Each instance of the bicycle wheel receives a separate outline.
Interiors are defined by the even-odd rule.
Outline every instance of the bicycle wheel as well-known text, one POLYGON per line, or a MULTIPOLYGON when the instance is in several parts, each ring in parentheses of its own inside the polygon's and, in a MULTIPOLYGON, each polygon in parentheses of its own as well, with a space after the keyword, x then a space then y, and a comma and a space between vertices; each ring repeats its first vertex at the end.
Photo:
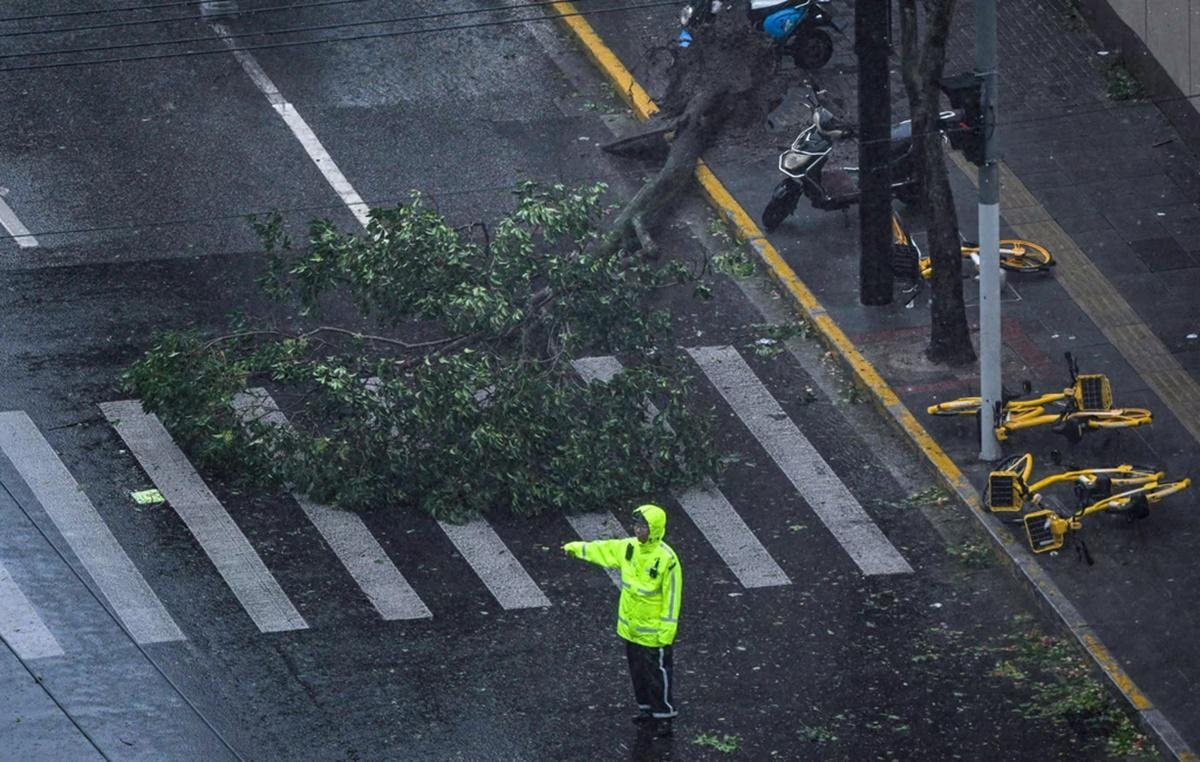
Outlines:
POLYGON ((999 242, 999 254, 1001 267, 1007 270, 1019 272, 1031 272, 1044 271, 1055 264, 1049 251, 1041 245, 1029 241, 1018 239, 1004 239, 999 242))
POLYGON ((1135 427, 1152 423, 1152 414, 1150 410, 1134 408, 1114 408, 1107 411, 1100 411, 1076 413, 1073 417, 1079 420, 1085 420, 1088 427, 1093 428, 1118 428, 1135 427))
POLYGON ((940 416, 969 415, 978 415, 981 404, 980 397, 964 397, 936 404, 927 408, 927 413, 931 415, 940 416))

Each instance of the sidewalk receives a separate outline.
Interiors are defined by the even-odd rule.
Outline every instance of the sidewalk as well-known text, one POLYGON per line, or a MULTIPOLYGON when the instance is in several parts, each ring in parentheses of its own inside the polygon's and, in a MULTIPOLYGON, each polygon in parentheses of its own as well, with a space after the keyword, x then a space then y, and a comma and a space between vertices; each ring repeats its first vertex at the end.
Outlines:
MULTIPOLYGON (((1153 409, 1156 421, 1148 428, 1091 434, 1075 447, 1046 429, 1020 432, 1006 446, 1007 453, 1033 452, 1043 474, 1053 448, 1078 465, 1154 464, 1173 476, 1200 478, 1200 340, 1188 337, 1200 331, 1200 164, 1153 104, 1109 101, 1106 92, 1104 45, 1071 14, 1068 0, 1009 0, 1000 10, 1002 177, 1002 236, 1030 238, 1049 247, 1059 263, 1054 274, 1009 275, 1003 293, 1004 379, 1011 388, 1027 378, 1038 391, 1060 389, 1069 383, 1063 352, 1074 352, 1083 372, 1105 372, 1112 381, 1115 404, 1153 409)), ((1200 572, 1192 562, 1197 533, 1195 488, 1154 507, 1149 519, 1131 525, 1119 520, 1089 522, 1086 538, 1095 564, 1089 567, 1068 552, 1034 558, 1021 549, 1020 527, 1004 544, 1028 580, 1045 579, 1041 592, 1169 747, 1186 759, 1200 744, 1200 646, 1192 636, 1200 622, 1200 572)), ((863 308, 857 301, 857 216, 816 212, 803 205, 769 240, 837 324, 976 489, 984 484, 989 464, 980 463, 973 419, 931 419, 922 412, 930 403, 976 390, 976 370, 939 367, 924 361, 929 319, 927 291, 912 307, 863 308)), ((772 145, 725 144, 705 158, 715 174, 743 208, 757 219, 776 180, 775 157, 800 125, 783 125, 772 145)), ((597 33, 656 96, 643 52, 670 39, 676 29, 671 8, 592 17, 597 33)), ((852 43, 840 39, 834 61, 818 75, 830 105, 848 116, 855 114, 852 43)), ((971 8, 959 8, 947 73, 973 68, 971 8)), ((961 227, 969 238, 976 225, 972 176, 961 164, 951 170, 961 227)), ((833 12, 847 22, 854 16, 850 3, 836 3, 833 12)), ((894 89, 896 119, 904 114, 901 88, 894 89)), ((987 517, 991 530, 1004 539, 1010 529, 987 517)), ((972 280, 967 283, 968 314, 977 306, 972 280)), ((919 231, 923 222, 908 213, 909 225, 919 231)), ((947 483, 956 480, 952 464, 944 473, 947 483)))

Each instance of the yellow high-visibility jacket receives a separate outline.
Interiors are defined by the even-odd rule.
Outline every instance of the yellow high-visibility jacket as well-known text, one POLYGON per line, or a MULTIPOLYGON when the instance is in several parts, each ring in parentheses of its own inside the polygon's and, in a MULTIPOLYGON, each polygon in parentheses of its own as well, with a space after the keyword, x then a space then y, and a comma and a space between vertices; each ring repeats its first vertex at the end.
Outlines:
POLYGON ((584 542, 570 542, 562 547, 571 555, 601 566, 620 569, 621 589, 617 621, 617 634, 624 639, 648 647, 671 646, 676 636, 682 593, 682 571, 680 562, 674 551, 662 539, 665 533, 666 514, 659 506, 645 505, 636 509, 645 519, 649 528, 647 543, 640 543, 636 537, 584 542))

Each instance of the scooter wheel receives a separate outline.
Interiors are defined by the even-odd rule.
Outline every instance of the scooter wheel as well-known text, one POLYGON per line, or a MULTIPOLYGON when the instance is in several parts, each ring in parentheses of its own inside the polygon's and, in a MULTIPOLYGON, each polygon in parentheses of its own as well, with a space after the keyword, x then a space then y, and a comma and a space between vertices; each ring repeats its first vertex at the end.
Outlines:
POLYGON ((789 216, 794 212, 801 195, 801 189, 799 185, 789 179, 784 179, 779 182, 772 191, 771 199, 764 210, 761 218, 765 232, 772 232, 789 216))
POLYGON ((786 198, 772 198, 764 210, 762 216, 763 227, 766 232, 772 232, 790 215, 793 204, 786 198))
POLYGON ((809 29, 797 35, 791 45, 793 61, 799 68, 808 70, 819 69, 829 62, 833 54, 834 44, 830 35, 822 29, 809 29))

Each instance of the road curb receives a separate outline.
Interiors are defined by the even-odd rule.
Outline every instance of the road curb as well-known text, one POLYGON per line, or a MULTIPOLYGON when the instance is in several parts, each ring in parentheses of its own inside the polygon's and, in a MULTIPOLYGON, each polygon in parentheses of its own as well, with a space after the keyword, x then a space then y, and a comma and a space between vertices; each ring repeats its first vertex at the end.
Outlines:
MULTIPOLYGON (((817 330, 817 335, 868 392, 873 403, 891 425, 902 434, 935 475, 940 484, 964 503, 992 540, 999 556, 1038 596, 1039 603, 1052 613, 1137 713, 1144 728, 1154 736, 1161 748, 1184 762, 1196 762, 1200 760, 1167 719, 1129 677, 1084 618, 1027 550, 1003 533, 1000 524, 984 509, 977 492, 955 463, 919 423, 879 373, 860 352, 770 242, 746 210, 733 197, 702 159, 697 163, 696 178, 707 201, 758 256, 773 277, 792 298, 800 315, 817 330)), ((571 33, 641 121, 646 121, 659 110, 657 105, 571 2, 556 2, 552 6, 571 33)))

